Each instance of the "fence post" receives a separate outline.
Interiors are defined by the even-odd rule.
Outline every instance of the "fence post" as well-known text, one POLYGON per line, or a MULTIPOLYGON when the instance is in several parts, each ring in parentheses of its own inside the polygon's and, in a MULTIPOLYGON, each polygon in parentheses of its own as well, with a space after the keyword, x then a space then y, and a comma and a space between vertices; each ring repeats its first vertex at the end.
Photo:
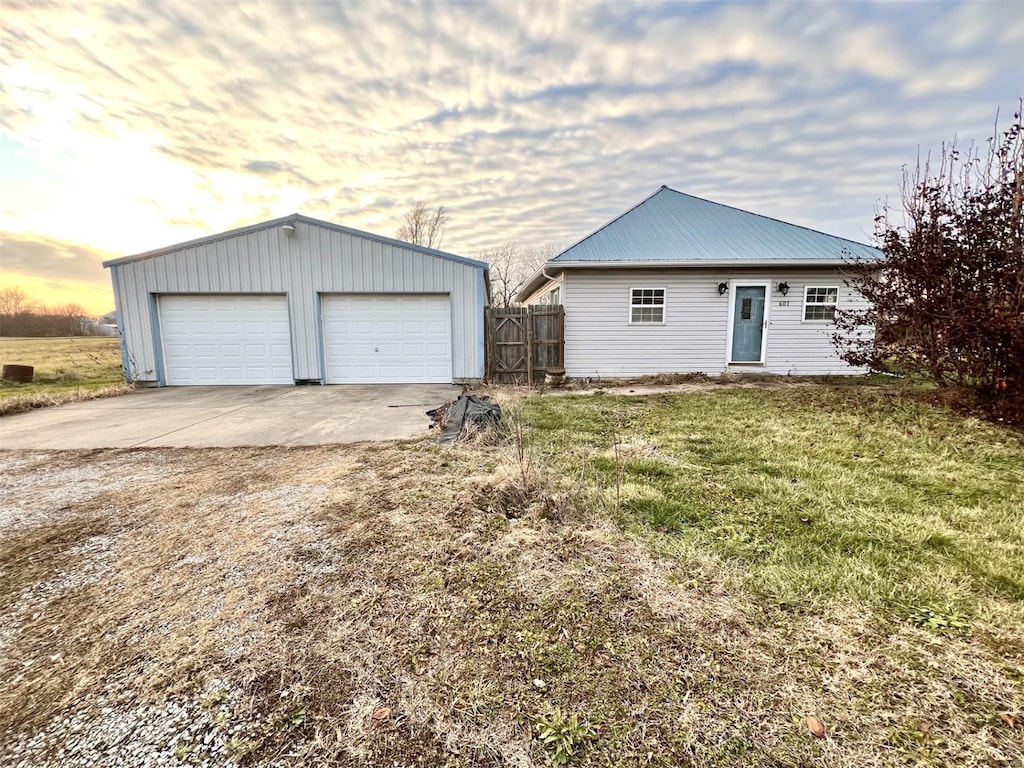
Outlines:
POLYGON ((491 382, 493 377, 493 364, 494 352, 493 345, 494 341, 493 336, 493 327, 494 323, 493 316, 493 308, 488 305, 485 309, 485 368, 485 382, 491 382))
POLYGON ((535 351, 534 338, 534 321, 536 317, 533 311, 533 306, 525 307, 526 313, 525 317, 526 323, 527 375, 527 379, 531 388, 534 386, 534 355, 535 351))

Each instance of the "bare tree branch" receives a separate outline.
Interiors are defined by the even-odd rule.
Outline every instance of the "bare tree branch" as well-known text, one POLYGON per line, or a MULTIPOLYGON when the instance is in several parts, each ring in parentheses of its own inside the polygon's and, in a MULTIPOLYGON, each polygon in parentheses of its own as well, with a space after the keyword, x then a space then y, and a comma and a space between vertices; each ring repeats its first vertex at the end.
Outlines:
POLYGON ((10 287, 0 290, 0 315, 4 315, 9 316, 31 311, 35 308, 33 304, 29 299, 25 291, 19 287, 10 287))
POLYGON ((515 305, 515 298, 528 279, 559 251, 558 247, 551 244, 534 247, 524 247, 514 243, 505 243, 478 254, 480 259, 489 262, 491 293, 489 298, 492 306, 507 307, 515 305))
POLYGON ((406 213, 396 235, 399 240, 431 248, 440 248, 448 221, 448 215, 443 206, 439 206, 436 210, 429 210, 423 201, 417 201, 411 210, 406 213))

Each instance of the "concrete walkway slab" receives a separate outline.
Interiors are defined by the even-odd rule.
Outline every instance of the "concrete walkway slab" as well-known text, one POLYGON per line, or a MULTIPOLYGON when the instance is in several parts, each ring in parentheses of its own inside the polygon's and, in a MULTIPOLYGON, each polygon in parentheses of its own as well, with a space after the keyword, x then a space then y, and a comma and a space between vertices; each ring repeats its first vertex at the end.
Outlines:
POLYGON ((395 440, 427 435, 429 421, 423 412, 455 399, 463 389, 452 385, 334 385, 314 386, 171 387, 135 391, 120 397, 93 400, 0 417, 0 449, 75 449, 145 447, 208 447, 326 445, 376 440, 395 440))

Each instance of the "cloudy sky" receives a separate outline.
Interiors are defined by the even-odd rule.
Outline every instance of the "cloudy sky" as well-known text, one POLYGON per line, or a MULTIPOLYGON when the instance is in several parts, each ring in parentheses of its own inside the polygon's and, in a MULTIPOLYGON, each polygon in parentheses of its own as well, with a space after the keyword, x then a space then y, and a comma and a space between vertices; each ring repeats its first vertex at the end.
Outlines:
POLYGON ((1024 2, 810 3, 683 3, 457 2, 151 2, 0 0, 0 287, 18 285, 44 303, 78 302, 96 314, 112 307, 109 279, 99 262, 296 211, 390 236, 414 200, 447 206, 451 217, 443 248, 466 256, 502 242, 570 244, 665 184, 696 195, 867 242, 877 201, 897 191, 902 165, 956 134, 963 142, 988 137, 997 108, 1009 115, 1024 89, 1024 2))

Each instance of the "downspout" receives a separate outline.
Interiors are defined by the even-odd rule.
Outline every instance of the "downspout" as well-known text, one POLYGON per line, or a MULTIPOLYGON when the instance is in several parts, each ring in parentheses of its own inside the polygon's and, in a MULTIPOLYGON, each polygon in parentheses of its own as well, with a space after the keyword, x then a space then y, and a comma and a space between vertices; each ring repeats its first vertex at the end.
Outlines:
POLYGON ((549 281, 556 281, 558 278, 547 273, 547 264, 542 267, 540 271, 542 276, 549 281))

